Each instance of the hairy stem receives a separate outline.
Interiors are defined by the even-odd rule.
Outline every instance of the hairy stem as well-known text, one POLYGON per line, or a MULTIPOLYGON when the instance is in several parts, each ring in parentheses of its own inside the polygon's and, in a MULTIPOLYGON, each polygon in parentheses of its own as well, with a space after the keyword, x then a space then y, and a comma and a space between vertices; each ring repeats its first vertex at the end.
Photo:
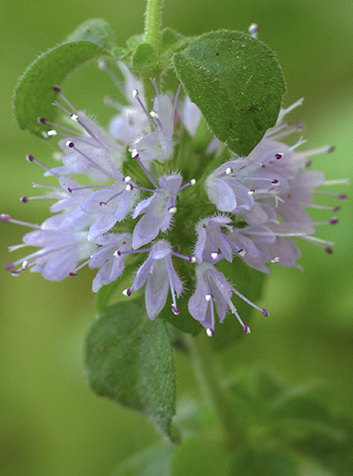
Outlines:
POLYGON ((145 14, 144 37, 145 42, 150 44, 153 48, 156 54, 159 55, 160 43, 160 35, 162 19, 163 0, 147 0, 147 6, 145 14))
POLYGON ((187 336, 191 359, 203 394, 207 404, 211 405, 217 417, 223 435, 225 447, 230 451, 238 447, 241 443, 243 439, 234 420, 234 414, 230 402, 227 398, 221 377, 220 366, 218 365, 217 356, 214 352, 208 337, 203 334, 195 338, 187 336))

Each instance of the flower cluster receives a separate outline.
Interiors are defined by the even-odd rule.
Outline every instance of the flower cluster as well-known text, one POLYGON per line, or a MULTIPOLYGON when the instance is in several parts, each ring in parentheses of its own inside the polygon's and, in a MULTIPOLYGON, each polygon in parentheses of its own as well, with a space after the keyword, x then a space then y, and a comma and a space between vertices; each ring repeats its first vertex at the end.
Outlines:
MULTIPOLYGON (((93 281, 93 292, 119 279, 126 266, 135 266, 140 258, 147 255, 146 261, 140 263, 130 287, 123 292, 128 296, 144 287, 147 314, 152 321, 164 308, 169 297, 173 313, 179 314, 177 302, 184 291, 187 295, 190 315, 204 326, 209 336, 214 334, 216 312, 221 323, 228 311, 235 315, 247 334, 251 330, 243 322, 232 301, 233 294, 267 316, 267 311, 257 306, 236 290, 217 267, 217 262, 239 259, 259 271, 269 274, 268 264, 299 268, 300 251, 293 238, 309 242, 332 253, 331 243, 315 237, 317 226, 324 224, 335 224, 338 219, 332 218, 325 222, 314 222, 307 212, 308 208, 321 208, 334 212, 340 208, 313 204, 313 194, 334 195, 316 189, 328 184, 321 172, 309 171, 309 156, 333 152, 331 147, 298 153, 302 140, 290 147, 279 140, 299 130, 301 126, 292 126, 282 120, 300 101, 287 110, 281 110, 276 126, 268 132, 247 158, 236 157, 203 127, 201 111, 187 98, 179 100, 180 86, 173 98, 160 92, 157 83, 153 81, 156 94, 152 111, 147 110, 142 85, 125 67, 120 66, 125 76, 124 90, 126 105, 118 104, 118 114, 112 120, 109 132, 105 131, 83 112, 77 111, 56 86, 57 100, 54 104, 72 123, 71 127, 61 126, 40 117, 39 122, 48 126, 46 137, 59 136, 58 146, 61 150, 61 166, 49 168, 30 155, 26 159, 44 169, 45 175, 57 178, 58 186, 33 185, 48 191, 46 198, 54 202, 50 209, 52 216, 39 225, 18 221, 4 214, 0 220, 26 226, 33 229, 23 237, 23 244, 10 247, 11 251, 30 245, 39 249, 5 267, 15 275, 28 268, 33 272, 40 272, 47 280, 59 280, 76 275, 79 269, 86 265, 97 272, 93 281), (197 285, 194 291, 186 289, 177 272, 181 261, 197 285)), ((22 197, 22 203, 45 197, 22 197)), ((345 195, 336 195, 337 200, 345 200, 345 195)))

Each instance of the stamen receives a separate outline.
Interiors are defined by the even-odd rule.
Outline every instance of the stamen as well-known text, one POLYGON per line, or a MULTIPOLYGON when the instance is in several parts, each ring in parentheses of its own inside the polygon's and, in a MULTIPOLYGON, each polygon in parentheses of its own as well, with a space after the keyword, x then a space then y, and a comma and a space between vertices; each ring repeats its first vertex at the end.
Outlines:
POLYGON ((125 289, 126 290, 122 291, 122 294, 128 297, 132 296, 131 295, 131 289, 127 289, 129 288, 125 289))
POLYGON ((209 337, 213 337, 214 335, 214 330, 210 328, 207 328, 206 331, 207 336, 209 337))
POLYGON ((132 158, 136 160, 139 165, 144 172, 147 177, 156 189, 158 189, 158 187, 156 183, 151 175, 148 171, 144 166, 139 158, 139 155, 137 150, 136 149, 132 149, 131 152, 132 158))
POLYGON ((177 207, 173 206, 171 207, 169 207, 168 212, 171 214, 175 214, 177 211, 177 207))
POLYGON ((60 179, 60 176, 57 174, 51 169, 35 159, 34 158, 32 155, 27 155, 26 158, 28 162, 33 163, 34 163, 42 168, 47 172, 52 175, 60 179))
POLYGON ((40 231, 41 227, 39 225, 17 220, 16 219, 12 219, 9 215, 1 214, 0 217, 0 221, 5 222, 9 222, 23 226, 26 226, 35 229, 39 229, 40 231))

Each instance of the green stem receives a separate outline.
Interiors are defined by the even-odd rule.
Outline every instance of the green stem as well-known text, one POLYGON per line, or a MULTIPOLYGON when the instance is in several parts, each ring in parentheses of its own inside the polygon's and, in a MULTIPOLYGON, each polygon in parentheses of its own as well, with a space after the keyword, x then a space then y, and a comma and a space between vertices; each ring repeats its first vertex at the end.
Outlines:
POLYGON ((242 443, 243 439, 239 431, 240 429, 234 420, 234 413, 230 402, 226 397, 224 390, 221 374, 216 354, 214 352, 208 337, 203 334, 195 338, 187 336, 190 353, 195 372, 200 384, 201 389, 207 404, 211 405, 216 415, 220 427, 223 434, 224 444, 227 449, 231 451, 238 447, 242 443))
POLYGON ((159 55, 160 45, 160 35, 162 20, 162 14, 163 0, 147 0, 147 6, 145 16, 145 20, 144 41, 152 46, 156 54, 159 55))

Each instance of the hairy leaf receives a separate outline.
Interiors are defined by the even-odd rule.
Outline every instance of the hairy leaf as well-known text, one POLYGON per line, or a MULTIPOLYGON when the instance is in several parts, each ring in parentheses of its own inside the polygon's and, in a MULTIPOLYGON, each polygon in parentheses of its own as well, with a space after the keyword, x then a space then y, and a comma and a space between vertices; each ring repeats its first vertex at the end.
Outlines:
POLYGON ((147 318, 143 299, 135 299, 108 307, 105 312, 94 323, 87 336, 85 344, 85 362, 88 380, 91 387, 98 395, 109 397, 119 403, 146 414, 166 436, 173 440, 171 428, 171 420, 175 412, 175 399, 176 385, 172 350, 165 322, 159 319, 152 322, 147 318))
POLYGON ((38 118, 43 117, 49 121, 53 121, 55 116, 55 108, 52 104, 57 95, 54 91, 52 87, 60 85, 67 75, 76 68, 89 61, 109 56, 109 52, 96 44, 89 41, 76 41, 62 44, 50 50, 33 62, 29 67, 21 79, 15 91, 14 110, 18 124, 21 129, 26 129, 42 138, 43 127, 38 122, 38 118))
POLYGON ((191 41, 184 50, 174 55, 173 60, 175 71, 191 100, 197 104, 215 135, 239 156, 247 156, 262 138, 267 129, 273 126, 276 122, 285 88, 284 80, 281 71, 272 51, 261 42, 244 33, 233 31, 222 30, 202 35, 191 41))

